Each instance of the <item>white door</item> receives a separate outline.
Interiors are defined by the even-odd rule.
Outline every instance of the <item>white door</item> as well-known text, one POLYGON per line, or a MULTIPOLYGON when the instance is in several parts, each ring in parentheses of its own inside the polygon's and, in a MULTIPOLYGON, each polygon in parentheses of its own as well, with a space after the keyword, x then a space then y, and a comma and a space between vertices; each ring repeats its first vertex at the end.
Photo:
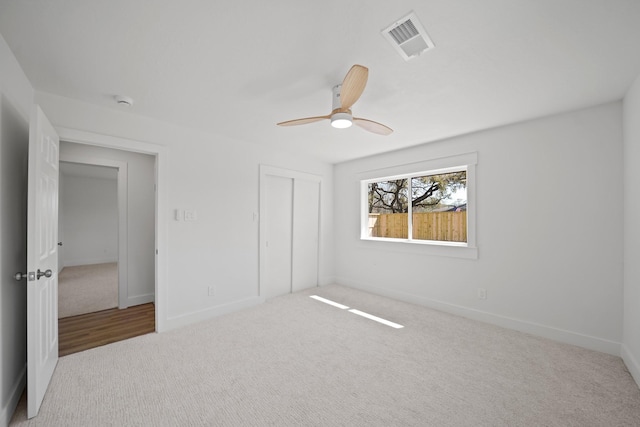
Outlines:
POLYGON ((320 200, 321 178, 315 175, 262 165, 261 170, 260 211, 260 295, 265 298, 269 298, 297 291, 318 285, 320 200))
POLYGON ((293 197, 294 201, 293 212, 292 277, 292 293, 297 291, 318 285, 318 261, 319 239, 319 220, 320 182, 302 179, 295 179, 293 197))
POLYGON ((270 298, 291 292, 292 235, 293 189, 293 179, 285 177, 266 175, 265 201, 266 205, 265 214, 265 240, 264 245, 265 265, 265 281, 262 287, 261 295, 265 298, 270 298))
POLYGON ((57 251, 59 139, 54 129, 39 107, 35 106, 31 115, 29 143, 28 198, 27 260, 27 395, 28 417, 31 418, 37 415, 58 360, 58 323, 57 319, 58 287, 57 251))

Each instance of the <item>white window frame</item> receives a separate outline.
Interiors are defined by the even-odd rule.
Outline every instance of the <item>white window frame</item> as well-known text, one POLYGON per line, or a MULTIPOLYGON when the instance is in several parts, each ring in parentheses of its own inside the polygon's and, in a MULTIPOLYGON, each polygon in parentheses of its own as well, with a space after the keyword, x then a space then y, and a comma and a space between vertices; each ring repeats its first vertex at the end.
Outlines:
MULTIPOLYGON (((365 245, 377 245, 382 244, 392 249, 437 255, 476 259, 478 255, 478 249, 476 243, 476 177, 477 153, 473 152, 391 167, 363 172, 359 174, 361 202, 360 238, 365 245), (368 227, 369 216, 368 207, 368 187, 369 183, 399 179, 448 173, 462 170, 466 170, 467 186, 467 242, 456 242, 412 239, 412 223, 408 220, 408 239, 399 238, 370 237, 368 227)), ((409 207, 407 215, 411 215, 411 206, 409 207)))

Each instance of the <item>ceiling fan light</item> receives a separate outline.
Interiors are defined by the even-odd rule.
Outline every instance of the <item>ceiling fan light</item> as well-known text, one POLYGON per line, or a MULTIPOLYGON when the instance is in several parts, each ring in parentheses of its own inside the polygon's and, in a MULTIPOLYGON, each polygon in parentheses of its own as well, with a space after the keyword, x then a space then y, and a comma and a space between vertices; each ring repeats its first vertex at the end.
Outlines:
POLYGON ((347 113, 336 113, 331 116, 331 123, 332 127, 341 129, 348 128, 352 125, 352 116, 347 113))

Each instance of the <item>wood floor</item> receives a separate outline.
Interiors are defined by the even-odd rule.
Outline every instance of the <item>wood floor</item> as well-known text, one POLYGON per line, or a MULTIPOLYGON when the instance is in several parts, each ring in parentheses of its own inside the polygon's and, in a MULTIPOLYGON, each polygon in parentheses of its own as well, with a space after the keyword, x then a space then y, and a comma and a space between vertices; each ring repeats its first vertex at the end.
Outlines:
POLYGON ((117 308, 86 314, 59 319, 59 357, 63 356, 149 333, 155 332, 155 307, 153 303, 148 303, 121 310, 117 308))

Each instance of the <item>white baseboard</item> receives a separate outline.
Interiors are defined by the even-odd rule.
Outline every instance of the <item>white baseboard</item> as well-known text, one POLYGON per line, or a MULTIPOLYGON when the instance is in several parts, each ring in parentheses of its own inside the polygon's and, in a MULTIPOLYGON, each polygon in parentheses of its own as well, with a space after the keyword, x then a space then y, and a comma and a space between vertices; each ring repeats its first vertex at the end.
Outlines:
POLYGON ((185 314, 169 318, 163 323, 164 327, 162 332, 205 320, 258 305, 265 301, 256 295, 255 297, 250 297, 240 300, 185 314))
POLYGON ((65 261, 63 268, 68 267, 88 265, 99 264, 114 263, 118 263, 118 258, 109 257, 105 258, 98 258, 77 260, 71 260, 65 261))
POLYGON ((640 387, 640 364, 638 360, 633 355, 625 344, 622 344, 621 349, 621 356, 627 368, 638 386, 640 387))
POLYGON ((0 415, 0 426, 4 427, 8 426, 26 386, 27 365, 25 364, 9 394, 7 401, 2 403, 2 411, 0 415))
POLYGON ((155 295, 153 294, 144 294, 146 295, 132 296, 127 298, 127 306, 129 307, 148 303, 153 302, 155 302, 155 295))
POLYGON ((511 329, 550 339, 613 355, 620 356, 621 348, 621 343, 566 330, 560 329, 523 320, 500 315, 418 296, 406 293, 367 285, 343 278, 338 278, 335 283, 380 295, 411 303, 417 304, 445 312, 511 329))

